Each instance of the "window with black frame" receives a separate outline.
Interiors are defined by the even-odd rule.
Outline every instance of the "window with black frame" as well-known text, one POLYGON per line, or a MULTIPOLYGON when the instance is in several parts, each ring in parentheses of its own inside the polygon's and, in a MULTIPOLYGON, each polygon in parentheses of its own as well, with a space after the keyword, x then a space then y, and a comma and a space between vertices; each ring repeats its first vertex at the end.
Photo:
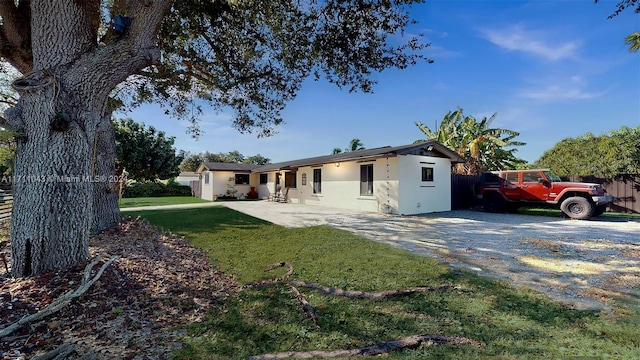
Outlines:
POLYGON ((235 184, 238 185, 245 185, 249 184, 249 174, 235 174, 235 184))
POLYGON ((422 181, 425 182, 433 182, 434 180, 434 175, 433 168, 431 167, 422 167, 422 181))
POLYGON ((365 196, 369 196, 373 195, 373 164, 369 164, 365 165, 361 165, 360 184, 360 195, 365 196))
POLYGON ((318 168, 313 170, 313 193, 316 194, 320 194, 322 191, 322 187, 321 182, 322 174, 321 169, 318 168))

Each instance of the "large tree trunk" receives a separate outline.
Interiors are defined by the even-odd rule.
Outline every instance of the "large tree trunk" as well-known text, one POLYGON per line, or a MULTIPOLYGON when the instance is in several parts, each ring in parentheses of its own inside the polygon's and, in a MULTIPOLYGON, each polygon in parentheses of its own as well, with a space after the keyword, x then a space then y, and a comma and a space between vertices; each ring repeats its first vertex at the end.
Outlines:
POLYGON ((120 222, 120 213, 118 201, 119 186, 118 182, 120 178, 116 173, 115 166, 116 154, 114 129, 111 120, 111 111, 106 111, 101 120, 97 129, 94 146, 95 160, 92 166, 92 173, 94 174, 93 193, 93 213, 91 229, 91 233, 98 233, 105 229, 114 227, 120 222))
POLYGON ((88 257, 88 239, 91 226, 97 229, 117 222, 117 201, 112 194, 94 197, 94 193, 104 195, 113 180, 114 141, 110 126, 104 127, 103 120, 109 121, 105 103, 111 90, 129 76, 160 60, 157 44, 157 35, 160 24, 172 5, 173 0, 135 1, 117 0, 113 3, 133 20, 126 32, 111 36, 104 46, 98 46, 97 36, 102 14, 100 0, 58 0, 54 1, 8 2, 1 2, 0 13, 3 19, 2 30, 18 44, 24 19, 31 19, 31 46, 23 49, 33 59, 10 56, 0 49, 2 55, 27 75, 12 84, 20 96, 17 106, 5 113, 9 125, 19 133, 14 178, 14 205, 12 217, 11 235, 13 266, 13 276, 25 276, 78 263, 88 257), (94 212, 94 204, 100 208, 94 212))
POLYGON ((65 93, 59 91, 59 83, 53 75, 34 73, 29 77, 14 83, 20 95, 18 106, 9 113, 21 124, 19 131, 24 134, 18 139, 16 162, 14 173, 14 199, 11 232, 13 265, 12 272, 14 276, 26 276, 50 269, 72 265, 86 259, 89 255, 87 244, 90 212, 92 207, 90 174, 91 148, 88 140, 93 138, 83 127, 84 119, 80 119, 81 102, 65 93))

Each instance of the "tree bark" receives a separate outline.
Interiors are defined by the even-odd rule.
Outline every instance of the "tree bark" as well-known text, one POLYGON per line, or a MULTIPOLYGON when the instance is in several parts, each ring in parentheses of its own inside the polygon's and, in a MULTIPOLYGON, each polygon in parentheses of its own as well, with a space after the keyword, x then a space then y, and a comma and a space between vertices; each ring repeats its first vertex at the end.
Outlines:
POLYGON ((116 172, 115 165, 116 156, 115 141, 115 135, 113 127, 111 123, 111 111, 106 111, 101 120, 98 126, 94 141, 94 149, 95 159, 92 165, 92 172, 94 180, 93 187, 93 214, 91 228, 91 233, 96 234, 106 229, 115 227, 119 223, 121 216, 118 201, 118 186, 119 176, 116 172))
POLYGON ((18 140, 14 174, 14 189, 15 195, 13 207, 11 233, 13 266, 12 271, 13 276, 26 276, 50 269, 69 266, 84 260, 89 256, 87 243, 89 223, 86 213, 91 211, 91 184, 88 180, 91 155, 86 132, 82 127, 82 121, 65 121, 78 118, 78 112, 67 112, 59 108, 71 104, 78 104, 78 100, 69 94, 62 94, 59 90, 60 85, 55 76, 40 72, 13 83, 20 94, 20 99, 17 107, 7 112, 21 135, 18 140))
MULTIPOLYGON (((172 5, 172 0, 138 1, 126 2, 126 12, 133 20, 127 32, 104 46, 98 46, 96 37, 100 12, 100 0, 30 1, 32 71, 12 84, 20 96, 17 106, 5 112, 8 124, 19 133, 14 178, 14 203, 11 232, 13 268, 13 276, 28 276, 50 269, 71 266, 88 258, 88 241, 91 225, 97 229, 114 222, 117 215, 117 202, 112 195, 94 198, 94 186, 98 194, 110 182, 96 183, 95 175, 113 176, 111 161, 113 157, 115 144, 109 127, 104 127, 103 120, 107 117, 106 104, 110 91, 129 76, 158 61, 161 57, 157 45, 157 35, 160 24, 172 5), (94 212, 94 203, 101 209, 94 212)), ((0 15, 19 9, 10 8, 10 2, 0 1, 0 15)), ((0 36, 0 45, 7 39, 0 36)), ((3 25, 12 26, 11 20, 3 25)))

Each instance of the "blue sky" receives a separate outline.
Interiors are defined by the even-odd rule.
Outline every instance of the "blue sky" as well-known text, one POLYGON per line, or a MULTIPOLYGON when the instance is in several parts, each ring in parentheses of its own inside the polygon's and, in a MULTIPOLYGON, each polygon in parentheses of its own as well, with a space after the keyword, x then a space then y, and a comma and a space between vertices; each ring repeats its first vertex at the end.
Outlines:
POLYGON ((275 136, 257 139, 255 135, 239 133, 231 127, 230 114, 218 113, 206 108, 201 124, 203 135, 196 140, 186 133, 188 124, 166 117, 158 106, 146 105, 125 116, 155 127, 176 138, 175 148, 192 152, 226 152, 237 150, 246 156, 261 154, 275 162, 327 154, 335 147, 345 148, 351 139, 359 138, 367 148, 408 144, 424 136, 415 125, 416 120, 431 127, 448 111, 463 107, 465 114, 480 118, 498 112, 493 126, 521 132, 518 140, 528 143, 517 151, 518 156, 532 163, 562 138, 579 136, 587 132, 601 134, 624 126, 635 127, 640 126, 640 53, 629 53, 624 36, 640 29, 640 16, 629 9, 613 19, 606 19, 615 9, 616 0, 602 0, 597 4, 590 0, 524 1, 448 1, 440 0, 414 6, 410 13, 419 22, 407 30, 411 34, 423 33, 425 41, 431 43, 425 54, 436 61, 432 64, 422 63, 404 70, 390 69, 374 76, 379 82, 373 94, 349 93, 323 81, 307 81, 296 98, 283 113, 284 122, 275 136))

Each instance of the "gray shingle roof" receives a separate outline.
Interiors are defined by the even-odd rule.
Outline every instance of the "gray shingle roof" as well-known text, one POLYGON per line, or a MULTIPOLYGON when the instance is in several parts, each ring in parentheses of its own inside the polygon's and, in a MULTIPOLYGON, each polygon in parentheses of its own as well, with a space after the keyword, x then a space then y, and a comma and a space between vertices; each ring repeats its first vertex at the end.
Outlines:
POLYGON ((351 161, 366 160, 381 157, 412 154, 417 155, 426 155, 450 158, 453 163, 466 162, 456 153, 440 143, 433 140, 395 147, 388 146, 329 155, 308 158, 263 165, 252 169, 252 172, 266 172, 284 169, 293 168, 339 162, 344 161, 351 161))
POLYGON ((207 170, 214 171, 225 171, 244 172, 248 173, 257 168, 261 166, 259 165, 251 164, 231 163, 207 162, 203 162, 202 166, 207 170))

